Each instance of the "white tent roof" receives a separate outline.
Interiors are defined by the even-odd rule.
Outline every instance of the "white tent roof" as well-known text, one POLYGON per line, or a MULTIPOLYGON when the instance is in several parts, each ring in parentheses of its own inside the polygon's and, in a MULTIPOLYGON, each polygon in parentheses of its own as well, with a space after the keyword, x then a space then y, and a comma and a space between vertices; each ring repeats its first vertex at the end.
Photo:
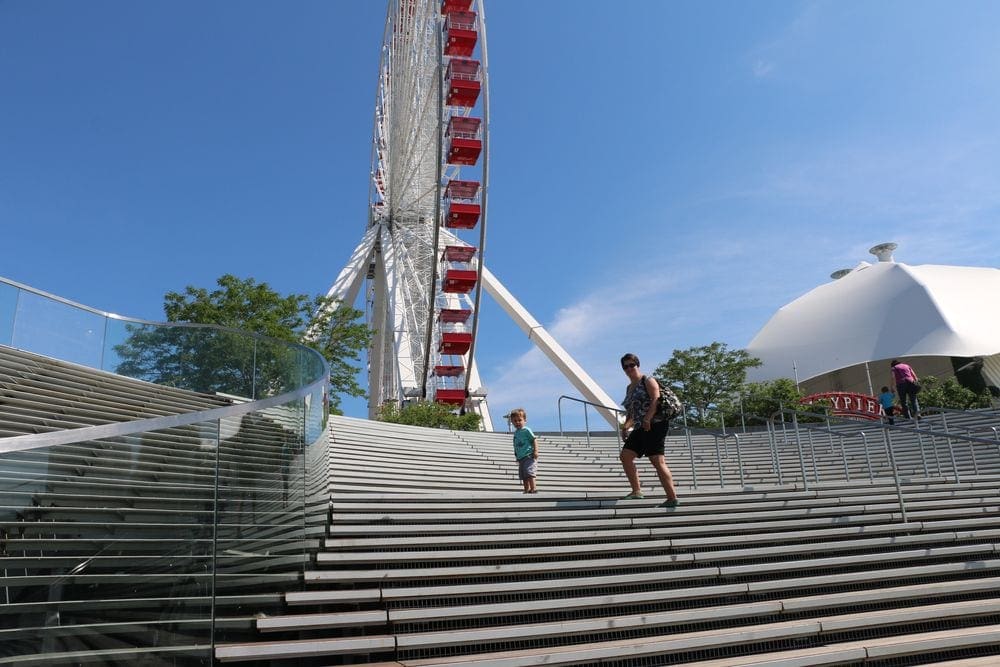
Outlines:
POLYGON ((763 361, 763 365, 749 373, 749 379, 757 381, 797 375, 802 380, 865 362, 896 357, 929 356, 988 356, 1000 352, 1000 309, 996 305, 1000 290, 1000 270, 991 268, 926 265, 913 266, 889 261, 881 261, 873 265, 863 263, 842 278, 818 287, 779 309, 747 346, 747 352, 763 361))

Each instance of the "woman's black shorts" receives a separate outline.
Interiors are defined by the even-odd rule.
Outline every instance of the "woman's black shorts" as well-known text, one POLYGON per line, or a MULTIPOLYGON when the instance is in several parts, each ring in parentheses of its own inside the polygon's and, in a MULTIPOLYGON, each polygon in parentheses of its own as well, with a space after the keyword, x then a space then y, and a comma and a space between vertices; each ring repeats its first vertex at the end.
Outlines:
POLYGON ((631 450, 639 457, 664 454, 664 444, 669 424, 667 420, 652 423, 650 431, 644 431, 640 425, 631 431, 624 444, 624 448, 631 450))

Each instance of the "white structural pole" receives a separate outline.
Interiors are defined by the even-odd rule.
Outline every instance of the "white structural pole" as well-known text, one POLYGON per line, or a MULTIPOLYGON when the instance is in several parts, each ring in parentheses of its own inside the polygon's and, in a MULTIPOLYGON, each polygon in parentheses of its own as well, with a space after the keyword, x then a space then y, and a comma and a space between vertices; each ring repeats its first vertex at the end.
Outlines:
MULTIPOLYGON (((616 409, 615 402, 530 314, 511 294, 487 268, 482 266, 482 276, 484 289, 490 294, 529 338, 549 359, 581 394, 586 400, 598 405, 616 409)), ((619 425, 617 414, 610 409, 596 408, 615 430, 619 425)))
MULTIPOLYGON (((369 419, 376 419, 382 403, 390 388, 393 396, 395 396, 398 375, 394 366, 386 363, 386 357, 392 355, 388 353, 387 346, 391 344, 391 339, 387 337, 374 336, 369 347, 368 360, 368 378, 369 382, 368 401, 369 419)), ((384 263, 380 252, 375 255, 376 270, 371 290, 372 311, 367 315, 371 318, 370 325, 375 331, 385 331, 387 327, 387 284, 384 263)))
POLYGON ((327 297, 334 297, 345 303, 352 304, 356 301, 363 279, 366 275, 374 244, 378 236, 379 226, 375 225, 369 228, 361 241, 349 259, 347 264, 327 293, 327 297))
MULTIPOLYGON (((340 302, 352 305, 356 302, 360 287, 367 272, 368 265, 371 259, 375 241, 378 237, 378 228, 373 226, 367 230, 361 241, 327 293, 326 297, 332 297, 338 300, 332 307, 335 311, 340 302)), ((306 340, 313 340, 316 336, 317 332, 310 328, 305 335, 306 340)))
POLYGON ((482 428, 486 431, 493 431, 493 425, 485 392, 478 371, 478 367, 474 359, 468 359, 466 365, 469 370, 469 403, 472 410, 480 415, 482 428))

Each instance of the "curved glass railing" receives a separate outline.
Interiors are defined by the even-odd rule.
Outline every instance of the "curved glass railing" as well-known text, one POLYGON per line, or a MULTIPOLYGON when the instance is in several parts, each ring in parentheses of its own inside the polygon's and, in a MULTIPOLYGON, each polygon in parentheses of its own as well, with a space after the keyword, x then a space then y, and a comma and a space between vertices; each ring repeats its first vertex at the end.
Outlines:
POLYGON ((211 664, 214 644, 252 637, 256 615, 281 608, 285 591, 301 589, 303 567, 311 561, 325 530, 327 506, 327 362, 315 351, 303 346, 219 327, 145 322, 98 311, 0 278, 0 424, 6 428, 0 446, 0 663, 49 664, 211 664))

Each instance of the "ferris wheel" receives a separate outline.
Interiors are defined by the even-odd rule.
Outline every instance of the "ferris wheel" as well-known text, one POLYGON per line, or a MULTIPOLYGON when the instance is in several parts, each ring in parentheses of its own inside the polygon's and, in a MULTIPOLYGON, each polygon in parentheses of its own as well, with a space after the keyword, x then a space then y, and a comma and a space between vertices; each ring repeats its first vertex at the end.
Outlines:
POLYGON ((375 107, 369 193, 369 213, 363 238, 328 293, 343 303, 355 304, 364 282, 365 316, 375 333, 368 355, 369 417, 375 417, 384 402, 434 401, 480 414, 486 431, 493 428, 475 358, 481 298, 484 287, 587 399, 605 406, 614 403, 484 266, 488 164, 489 93, 483 0, 389 0, 382 42, 375 107))
POLYGON ((364 239, 329 294, 353 303, 360 287, 357 280, 363 270, 365 278, 365 312, 375 335, 368 353, 369 412, 373 416, 385 401, 432 400, 481 413, 488 429, 491 425, 474 359, 482 286, 487 167, 488 88, 485 61, 486 44, 481 0, 390 0, 387 12, 381 51, 375 106, 369 194, 369 212, 364 239))
POLYGON ((475 378, 472 366, 481 290, 481 251, 485 237, 484 190, 487 158, 485 125, 488 111, 485 69, 474 51, 485 52, 481 4, 466 0, 396 0, 389 4, 383 38, 373 133, 369 227, 378 229, 380 238, 367 296, 367 310, 377 338, 369 356, 369 390, 378 403, 395 399, 426 399, 465 407, 475 378))

